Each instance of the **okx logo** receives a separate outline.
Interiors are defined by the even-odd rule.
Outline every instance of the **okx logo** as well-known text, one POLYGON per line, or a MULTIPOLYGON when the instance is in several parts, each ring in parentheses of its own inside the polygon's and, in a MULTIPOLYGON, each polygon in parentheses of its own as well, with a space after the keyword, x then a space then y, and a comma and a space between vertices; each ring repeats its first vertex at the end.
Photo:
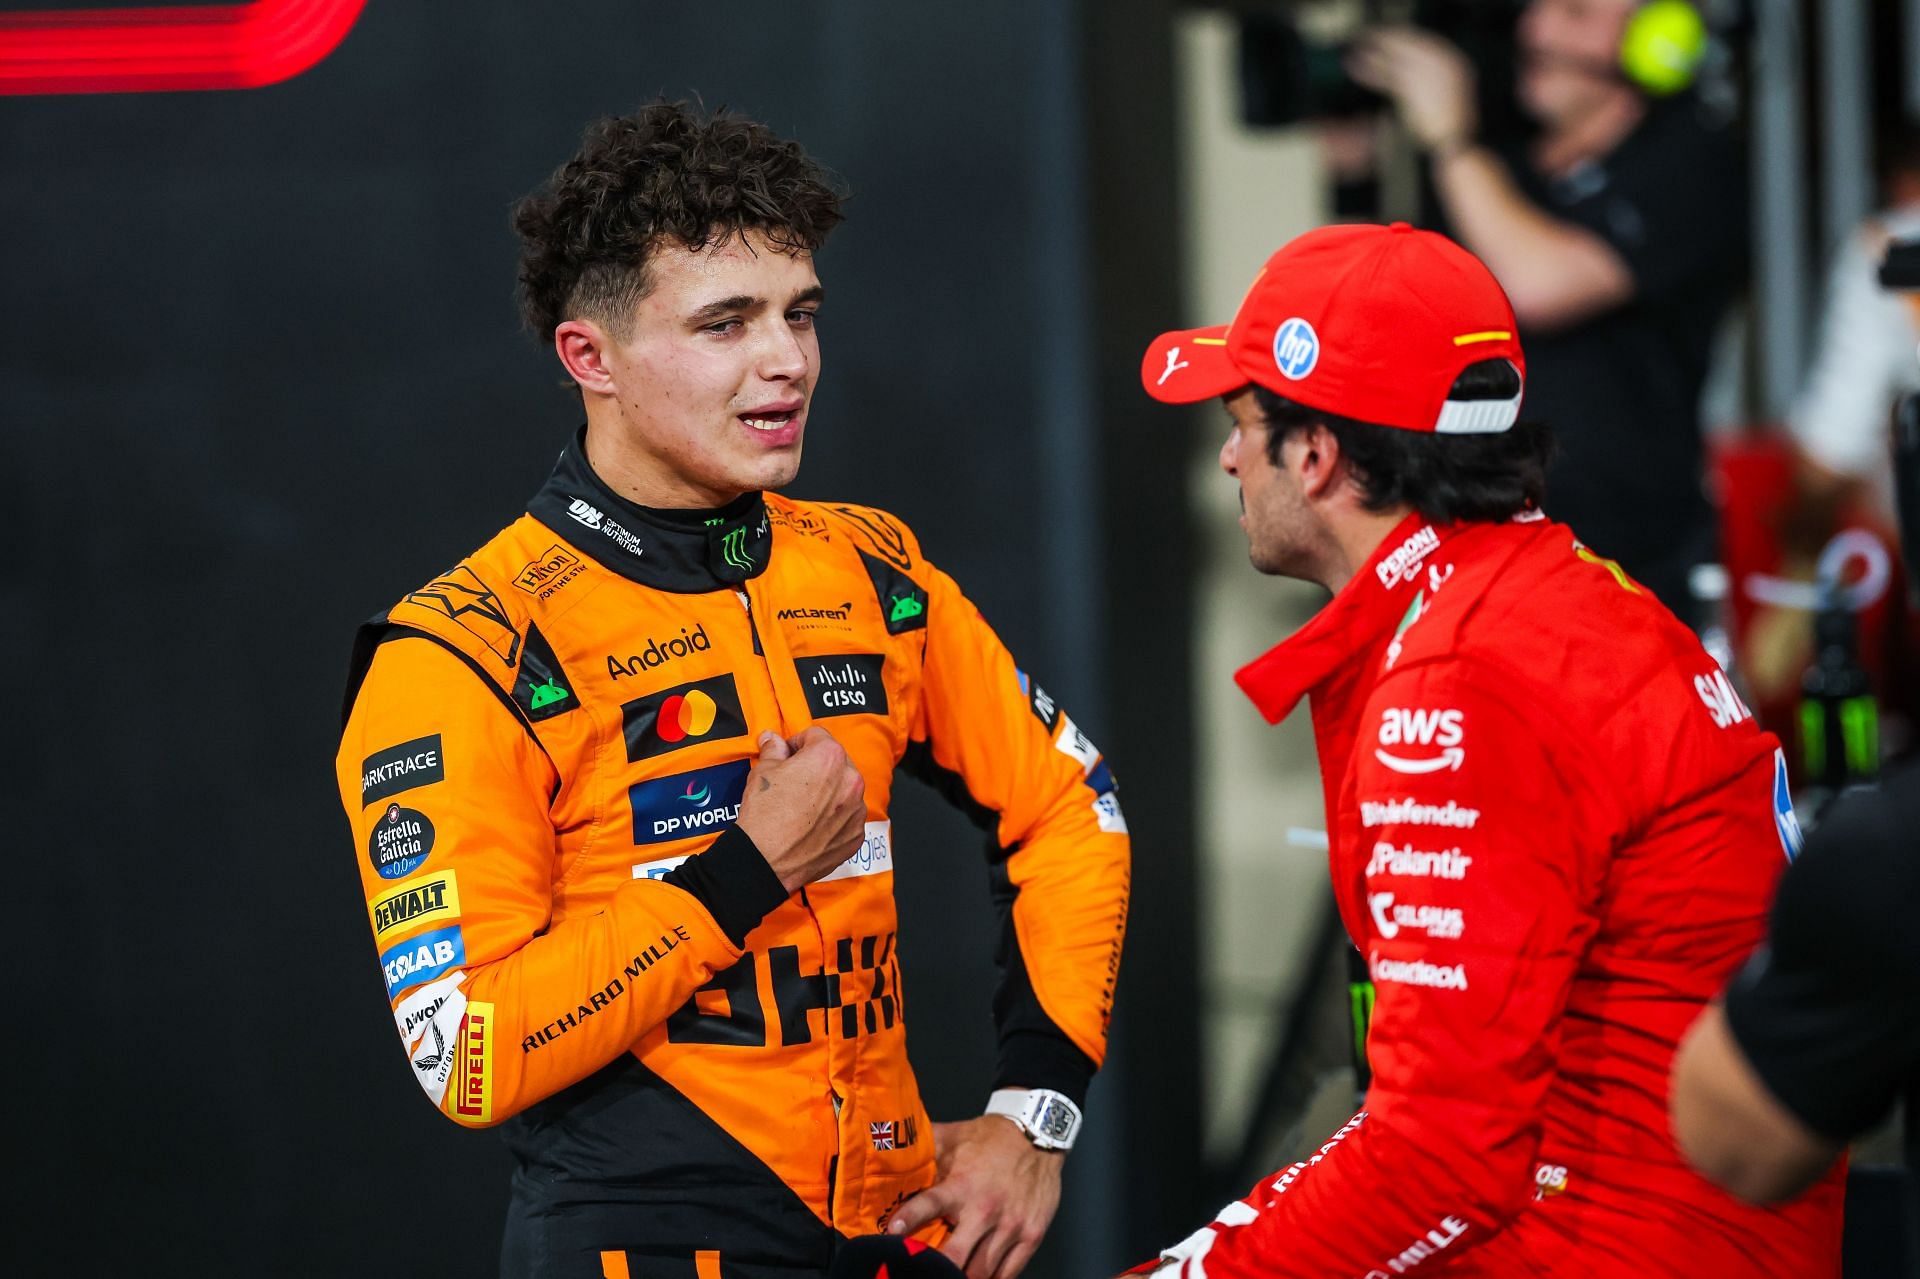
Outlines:
POLYGON ((732 675, 724 674, 664 690, 622 705, 622 713, 628 762, 638 762, 702 741, 717 741, 744 735, 747 728, 732 675))
POLYGON ((743 759, 720 765, 639 783, 628 789, 636 845, 646 845, 717 833, 737 818, 751 763, 743 759))

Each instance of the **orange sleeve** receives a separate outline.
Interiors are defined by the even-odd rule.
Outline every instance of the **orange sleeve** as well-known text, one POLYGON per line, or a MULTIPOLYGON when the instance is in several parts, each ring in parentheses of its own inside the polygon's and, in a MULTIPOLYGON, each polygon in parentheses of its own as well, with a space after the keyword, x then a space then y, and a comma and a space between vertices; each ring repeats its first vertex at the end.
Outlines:
POLYGON ((679 886, 644 878, 620 885, 603 913, 551 923, 551 899, 559 849, 548 806, 559 780, 554 765, 508 702, 449 649, 425 636, 408 635, 380 645, 352 704, 336 766, 385 989, 414 1078, 448 1118, 471 1127, 496 1123, 607 1065, 741 953, 700 900, 679 886))
POLYGON ((1104 1054, 1128 906, 1131 846, 1112 773, 1098 749, 1014 660, 996 634, 950 576, 924 565, 929 597, 922 708, 905 765, 940 788, 990 832, 989 863, 995 898, 1007 911, 998 956, 1004 975, 993 1006, 1001 1040, 997 1087, 1051 1087, 1080 1101, 1104 1054))

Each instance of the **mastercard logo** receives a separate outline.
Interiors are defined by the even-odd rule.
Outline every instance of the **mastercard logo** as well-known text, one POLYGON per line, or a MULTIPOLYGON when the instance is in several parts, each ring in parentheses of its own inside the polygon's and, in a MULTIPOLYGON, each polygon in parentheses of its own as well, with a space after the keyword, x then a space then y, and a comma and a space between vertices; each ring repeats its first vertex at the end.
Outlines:
POLYGON ((712 742, 744 735, 748 727, 732 676, 725 674, 665 689, 624 704, 621 709, 628 761, 638 762, 704 742, 712 742))
POLYGON ((675 694, 662 701, 655 725, 656 734, 665 742, 674 743, 704 735, 713 728, 718 712, 718 707, 714 699, 703 692, 696 689, 684 694, 675 694))

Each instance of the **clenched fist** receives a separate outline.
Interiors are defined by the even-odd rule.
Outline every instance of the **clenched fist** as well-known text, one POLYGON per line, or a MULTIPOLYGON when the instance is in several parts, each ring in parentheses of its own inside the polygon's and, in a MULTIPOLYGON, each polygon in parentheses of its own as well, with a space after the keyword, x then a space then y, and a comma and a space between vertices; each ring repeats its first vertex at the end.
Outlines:
POLYGON ((788 741, 769 731, 759 737, 760 755, 749 777, 736 823, 754 842, 790 894, 825 875, 857 851, 865 830, 864 780, 842 746, 825 730, 816 726, 788 741))

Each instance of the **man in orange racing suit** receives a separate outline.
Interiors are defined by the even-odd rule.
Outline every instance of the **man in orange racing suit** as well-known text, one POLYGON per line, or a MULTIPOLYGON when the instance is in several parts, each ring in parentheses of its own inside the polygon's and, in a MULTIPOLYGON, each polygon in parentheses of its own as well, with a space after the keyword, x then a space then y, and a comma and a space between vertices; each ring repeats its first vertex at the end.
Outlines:
POLYGON ((935 1240, 976 1279, 1013 1279, 1058 1206, 1060 1166, 1105 1042, 1127 904, 1129 842, 1107 763, 894 517, 868 508, 792 501, 769 493, 795 477, 819 362, 813 253, 839 218, 836 192, 800 147, 747 120, 661 103, 590 129, 581 151, 517 211, 526 315, 582 390, 587 420, 521 518, 365 627, 356 646, 337 770, 390 1002, 414 1078, 444 1115, 469 1127, 499 1124, 517 1159, 502 1273, 545 1276, 791 1276, 823 1272, 841 1239, 901 1224, 935 1240), (985 1116, 935 1128, 924 1111, 907 1058, 892 882, 891 782, 897 767, 936 783, 990 834, 989 875, 1003 914, 999 1073, 985 1116))
POLYGON ((1219 397, 1234 421, 1219 462, 1238 483, 1253 566, 1327 586, 1334 596, 1299 632, 1238 672, 1238 682, 1272 723, 1308 697, 1324 785, 1333 893, 1378 994, 1365 1046, 1373 1074, 1364 1108, 1305 1160, 1265 1179, 1152 1267, 1166 1279, 1464 1277, 1836 1276, 1841 1188, 1836 1177, 1778 1210, 1744 1205, 1687 1167, 1668 1132, 1667 1069, 1682 1032, 1762 938, 1772 889, 1799 844, 1781 755, 1692 633, 1638 583, 1544 514, 1544 428, 1518 421, 1525 366, 1510 305, 1484 264, 1444 237, 1400 225, 1324 227, 1274 253, 1229 326, 1169 333, 1154 342, 1141 366, 1148 393, 1178 404, 1219 397))

